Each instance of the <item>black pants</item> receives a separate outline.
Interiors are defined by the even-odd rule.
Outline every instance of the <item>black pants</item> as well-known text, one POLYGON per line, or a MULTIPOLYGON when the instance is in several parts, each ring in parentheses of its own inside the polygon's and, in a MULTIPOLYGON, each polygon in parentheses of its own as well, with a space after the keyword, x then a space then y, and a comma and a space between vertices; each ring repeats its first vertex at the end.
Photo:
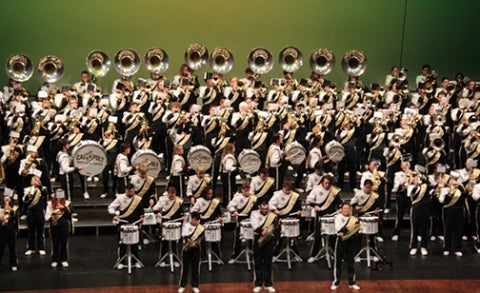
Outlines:
POLYGON ((444 229, 445 233, 444 238, 444 251, 449 251, 451 250, 455 252, 461 251, 462 247, 462 242, 461 244, 463 227, 464 224, 465 212, 464 208, 452 208, 454 207, 447 208, 443 207, 443 213, 444 229))
POLYGON ((258 242, 259 236, 255 236, 253 243, 254 269, 254 287, 260 287, 264 285, 268 287, 273 285, 272 276, 272 261, 275 242, 273 238, 261 247, 259 246, 258 242))
POLYGON ((168 184, 168 187, 172 186, 175 187, 177 194, 181 197, 183 197, 186 193, 183 175, 172 175, 170 180, 168 184))
POLYGON ((356 283, 356 278, 355 274, 354 261, 355 237, 352 237, 344 241, 339 237, 337 237, 335 247, 334 273, 334 284, 339 285, 341 279, 342 261, 346 262, 347 268, 348 282, 351 286, 356 283))
POLYGON ((116 193, 119 194, 125 193, 125 186, 127 185, 128 177, 118 177, 117 175, 116 179, 117 185, 116 183, 117 187, 116 193))
POLYGON ((340 188, 344 188, 344 174, 347 170, 348 171, 349 175, 349 185, 352 190, 356 187, 356 158, 353 156, 348 155, 342 159, 338 164, 338 184, 340 188))
POLYGON ((236 172, 230 172, 228 173, 221 173, 221 176, 223 188, 223 200, 222 205, 226 207, 229 202, 232 198, 233 194, 237 192, 236 181, 236 172))
POLYGON ((284 180, 284 177, 286 169, 284 165, 282 164, 281 166, 273 168, 269 168, 269 176, 270 176, 275 179, 274 184, 275 190, 279 190, 282 189, 284 180))
POLYGON ((439 236, 444 234, 443 228, 444 228, 442 215, 443 205, 439 202, 437 198, 432 198, 430 205, 431 224, 430 229, 430 235, 433 236, 439 236))
POLYGON ((108 194, 109 190, 109 179, 112 178, 112 188, 114 194, 117 189, 117 183, 113 174, 114 165, 106 165, 102 173, 103 193, 108 194))
POLYGON ((476 234, 477 238, 475 246, 476 249, 480 249, 480 207, 478 206, 476 206, 475 214, 476 222, 475 220, 476 226, 476 234))
POLYGON ((68 260, 68 238, 70 230, 68 221, 64 221, 55 226, 51 226, 50 230, 52 243, 52 262, 62 262, 68 260))
POLYGON ((69 201, 73 199, 74 190, 74 174, 78 174, 80 182, 80 184, 82 195, 86 192, 87 188, 86 187, 86 177, 77 172, 73 172, 75 173, 61 174, 59 175, 59 179, 61 186, 61 187, 65 192, 66 197, 69 201))
POLYGON ((401 228, 404 218, 405 213, 410 209, 411 205, 411 198, 407 197, 405 193, 398 193, 397 200, 396 198, 397 212, 397 216, 394 229, 393 231, 393 235, 400 235, 401 228))
POLYGON ((417 248, 418 244, 417 236, 421 236, 421 241, 420 246, 423 248, 427 248, 428 238, 429 206, 426 204, 418 204, 412 206, 411 211, 411 233, 410 248, 417 248))
POLYGON ((43 211, 30 211, 29 209, 27 217, 28 235, 28 250, 32 250, 35 251, 36 249, 41 250, 45 250, 44 236, 44 232, 45 220, 43 211))
POLYGON ((237 220, 234 232, 233 251, 231 258, 234 259, 240 254, 241 250, 241 245, 242 241, 240 237, 241 237, 240 232, 240 224, 242 220, 247 219, 247 217, 239 217, 237 220))
POLYGON ((0 265, 1 265, 4 253, 5 253, 5 249, 8 244, 9 254, 9 263, 10 267, 17 266, 16 242, 16 236, 17 238, 15 226, 11 224, 7 224, 6 226, 1 226, 0 229, 0 265))
POLYGON ((192 287, 199 287, 200 263, 200 248, 191 248, 187 250, 183 250, 182 263, 182 269, 180 283, 180 287, 186 287, 188 278, 188 274, 191 269, 191 283, 192 287))

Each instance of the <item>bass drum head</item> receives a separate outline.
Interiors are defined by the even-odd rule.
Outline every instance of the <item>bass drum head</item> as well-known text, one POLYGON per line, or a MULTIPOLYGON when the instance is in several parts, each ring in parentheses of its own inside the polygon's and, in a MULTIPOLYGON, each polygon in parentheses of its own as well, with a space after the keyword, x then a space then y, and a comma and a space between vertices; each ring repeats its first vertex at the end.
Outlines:
POLYGON ((238 161, 243 171, 249 174, 252 174, 259 171, 262 162, 257 152, 252 149, 245 149, 239 154, 238 159, 238 161))
POLYGON ((135 166, 142 164, 144 164, 148 166, 148 175, 157 178, 157 177, 161 170, 161 163, 160 159, 154 151, 150 150, 138 150, 132 157, 132 165, 135 166))
POLYGON ((100 144, 94 141, 90 140, 80 141, 73 149, 72 152, 73 159, 73 163, 76 168, 83 168, 78 172, 82 175, 87 176, 94 176, 102 173, 104 169, 107 164, 107 158, 105 150, 100 144))
POLYGON ((330 159, 331 160, 336 163, 340 162, 344 157, 345 153, 343 145, 339 142, 335 140, 332 140, 325 145, 325 152, 330 159))
POLYGON ((202 145, 197 145, 192 147, 191 147, 189 151, 187 156, 187 160, 190 165, 192 169, 196 171, 198 167, 203 167, 205 171, 209 169, 212 165, 212 156, 210 150, 206 147, 202 145))
POLYGON ((285 151, 286 155, 290 157, 290 163, 293 165, 300 165, 306 158, 306 153, 305 149, 301 144, 296 141, 294 141, 286 146, 285 151))

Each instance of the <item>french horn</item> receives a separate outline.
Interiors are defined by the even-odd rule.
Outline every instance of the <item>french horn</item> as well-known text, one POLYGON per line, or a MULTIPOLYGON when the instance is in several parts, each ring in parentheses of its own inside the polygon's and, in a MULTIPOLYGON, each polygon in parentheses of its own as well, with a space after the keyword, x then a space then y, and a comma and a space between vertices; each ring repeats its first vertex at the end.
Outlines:
POLYGON ((153 73, 157 73, 158 74, 166 71, 169 67, 169 57, 168 55, 163 49, 159 48, 150 48, 145 54, 144 58, 147 69, 149 71, 153 73))
POLYGON ((333 52, 328 49, 324 48, 319 48, 314 50, 311 54, 310 59, 310 66, 312 70, 316 73, 320 75, 325 75, 331 72, 333 69, 335 65, 335 56, 333 52))
POLYGON ((64 65, 63 61, 56 56, 52 55, 48 55, 40 59, 37 69, 41 79, 45 82, 49 83, 53 83, 59 80, 63 76, 64 72, 64 65))
POLYGON ((110 69, 111 64, 110 60, 108 56, 105 52, 98 50, 94 50, 89 53, 86 59, 86 64, 88 71, 96 77, 102 77, 106 75, 110 69))
POLYGON ((213 52, 211 53, 210 58, 210 65, 212 68, 214 72, 222 74, 229 72, 232 69, 234 61, 233 55, 228 49, 224 48, 215 48, 213 52))
POLYGON ((115 69, 122 75, 127 76, 131 76, 135 74, 139 70, 140 66, 140 59, 138 55, 134 50, 130 49, 122 49, 116 53, 114 60, 115 69))
POLYGON ((22 54, 15 54, 8 58, 5 66, 7 75, 12 79, 18 82, 22 82, 26 81, 32 77, 33 71, 33 65, 30 59, 26 56, 22 54))
POLYGON ((354 76, 356 77, 362 75, 366 70, 368 62, 367 63, 367 58, 363 52, 355 50, 351 50, 351 51, 346 52, 342 59, 342 68, 345 73, 350 76, 354 76))
POLYGON ((203 45, 197 43, 189 45, 185 52, 184 57, 185 61, 189 68, 193 70, 197 70, 203 68, 206 64, 208 60, 209 57, 207 48, 203 45))
POLYGON ((303 67, 303 55, 301 51, 294 47, 290 46, 281 50, 279 54, 279 63, 284 71, 289 72, 294 72, 301 68, 302 65, 303 67))
POLYGON ((255 48, 250 52, 247 60, 248 66, 255 74, 264 74, 269 72, 273 67, 273 59, 272 55, 269 50, 268 50, 264 48, 255 48))

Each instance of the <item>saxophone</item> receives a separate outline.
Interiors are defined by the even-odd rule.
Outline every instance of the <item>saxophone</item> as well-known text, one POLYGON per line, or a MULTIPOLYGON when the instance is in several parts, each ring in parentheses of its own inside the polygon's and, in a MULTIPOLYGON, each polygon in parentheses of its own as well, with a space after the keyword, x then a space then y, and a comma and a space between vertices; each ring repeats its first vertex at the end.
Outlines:
POLYGON ((10 206, 9 202, 5 202, 4 213, 4 214, 3 218, 1 222, 2 226, 6 226, 10 220, 12 207, 10 206))
POLYGON ((258 243, 260 247, 263 247, 270 239, 274 237, 275 229, 275 227, 273 223, 263 229, 266 229, 267 231, 268 232, 264 235, 263 235, 258 239, 258 243))
POLYGON ((58 209, 54 209, 52 212, 51 220, 52 226, 57 226, 58 224, 58 220, 62 217, 64 213, 61 209, 57 208, 58 209))

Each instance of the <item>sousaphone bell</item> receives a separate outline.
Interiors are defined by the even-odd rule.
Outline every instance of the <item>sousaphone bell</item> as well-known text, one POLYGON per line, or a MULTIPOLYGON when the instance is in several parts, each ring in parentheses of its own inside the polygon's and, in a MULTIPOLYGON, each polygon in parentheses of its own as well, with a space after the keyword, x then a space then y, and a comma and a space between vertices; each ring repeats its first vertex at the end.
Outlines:
POLYGON ((30 59, 26 56, 22 54, 15 54, 7 59, 5 67, 7 75, 12 79, 18 82, 22 82, 26 81, 30 79, 33 73, 33 65, 30 59))
POLYGON ((367 58, 363 52, 355 50, 352 50, 345 53, 342 59, 342 68, 343 70, 347 75, 357 77, 361 75, 366 71, 367 67, 367 58))
POLYGON ((301 51, 294 47, 290 46, 281 50, 281 51, 278 58, 279 59, 279 63, 284 71, 289 72, 295 72, 303 66, 303 55, 301 51))
POLYGON ((335 65, 335 57, 334 53, 330 50, 325 48, 319 48, 314 50, 311 54, 310 59, 310 66, 312 70, 316 73, 320 75, 325 75, 331 72, 333 69, 335 65))
POLYGON ((116 53, 114 60, 115 70, 116 68, 117 72, 124 76, 131 76, 135 74, 139 70, 140 66, 140 59, 138 55, 134 50, 130 49, 122 49, 116 53))
POLYGON ((255 48, 250 52, 247 60, 248 66, 255 74, 265 74, 269 72, 273 67, 273 59, 272 55, 269 50, 268 50, 264 48, 255 48))
POLYGON ((165 50, 164 50, 160 48, 150 48, 145 54, 144 58, 146 66, 148 71, 158 74, 166 71, 169 67, 169 57, 165 50))
POLYGON ((209 57, 207 48, 203 45, 196 43, 188 46, 185 52, 184 57, 187 66, 193 70, 197 70, 203 68, 206 64, 207 62, 209 57))
POLYGON ((56 56, 52 55, 48 55, 40 59, 37 70, 41 79, 45 82, 49 83, 53 83, 59 80, 63 76, 64 72, 64 64, 62 60, 56 56))
POLYGON ((108 56, 105 52, 99 50, 95 50, 90 52, 87 56, 86 60, 86 64, 88 71, 96 77, 102 77, 106 75, 110 69, 111 64, 110 60, 108 56))
POLYGON ((210 58, 210 65, 212 68, 214 72, 222 74, 229 72, 232 69, 234 61, 233 55, 230 50, 229 50, 225 48, 215 48, 213 52, 211 53, 210 58))

